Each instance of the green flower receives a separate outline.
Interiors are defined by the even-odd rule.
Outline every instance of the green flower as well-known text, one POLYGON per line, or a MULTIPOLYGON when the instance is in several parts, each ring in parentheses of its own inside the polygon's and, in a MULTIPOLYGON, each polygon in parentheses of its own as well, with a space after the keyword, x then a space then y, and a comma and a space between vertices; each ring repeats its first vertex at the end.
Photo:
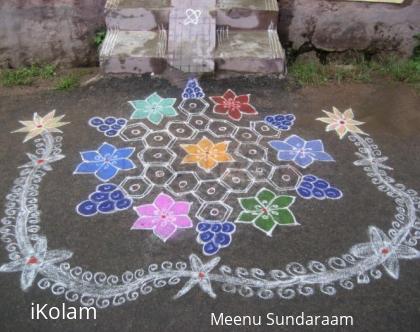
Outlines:
POLYGON ((238 199, 243 210, 236 221, 238 223, 252 223, 255 227, 264 232, 269 236, 271 236, 273 231, 277 225, 282 226, 292 226, 299 225, 289 207, 295 202, 295 197, 286 195, 278 196, 274 193, 266 188, 262 188, 257 194, 256 197, 240 198, 238 199))
POLYGON ((177 115, 175 108, 173 107, 176 102, 176 98, 162 98, 155 92, 144 100, 140 100, 130 101, 130 104, 135 110, 131 116, 131 119, 147 119, 154 124, 158 125, 166 115, 168 117, 173 117, 177 115))

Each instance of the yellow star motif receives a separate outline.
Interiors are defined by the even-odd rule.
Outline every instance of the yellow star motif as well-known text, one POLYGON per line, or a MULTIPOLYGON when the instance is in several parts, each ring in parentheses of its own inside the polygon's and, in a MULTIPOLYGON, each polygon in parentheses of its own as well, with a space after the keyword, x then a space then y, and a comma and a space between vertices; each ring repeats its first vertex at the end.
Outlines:
POLYGON ((223 142, 214 144, 212 141, 204 137, 196 144, 181 144, 181 146, 187 153, 187 154, 180 164, 196 163, 202 168, 207 171, 208 171, 216 167, 219 163, 235 161, 233 159, 227 151, 230 142, 223 142))
POLYGON ((47 132, 54 132, 61 133, 62 131, 58 128, 65 125, 70 122, 60 122, 60 120, 64 118, 65 115, 55 117, 55 109, 43 117, 39 116, 38 113, 34 113, 32 121, 19 121, 24 127, 17 130, 13 131, 13 133, 20 132, 26 132, 28 133, 23 141, 26 142, 39 135, 46 131, 47 132))
POLYGON ((345 137, 348 132, 353 133, 366 134, 360 129, 356 126, 364 124, 365 123, 354 120, 354 114, 351 108, 346 110, 342 113, 335 107, 333 107, 333 112, 329 112, 324 110, 322 111, 329 117, 316 118, 320 121, 328 124, 326 131, 330 131, 335 130, 341 139, 345 137))

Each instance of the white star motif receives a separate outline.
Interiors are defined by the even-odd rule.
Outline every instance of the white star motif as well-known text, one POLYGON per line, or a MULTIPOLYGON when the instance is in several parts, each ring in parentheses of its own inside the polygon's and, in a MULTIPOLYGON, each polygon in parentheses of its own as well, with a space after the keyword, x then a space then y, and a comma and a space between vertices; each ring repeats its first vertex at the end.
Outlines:
POLYGON ((193 254, 189 258, 192 271, 194 272, 191 278, 184 286, 174 297, 174 299, 178 299, 190 291, 194 286, 198 284, 201 289, 212 298, 216 298, 216 294, 213 292, 210 279, 208 273, 215 268, 220 261, 220 257, 213 258, 212 260, 205 264, 203 264, 199 257, 193 254))
POLYGON ((68 260, 73 254, 72 252, 65 250, 55 250, 47 251, 47 241, 45 237, 42 237, 35 243, 34 248, 30 251, 22 258, 5 264, 0 267, 0 272, 13 272, 22 271, 21 278, 21 286, 22 290, 26 290, 30 288, 34 281, 40 269, 47 265, 49 265, 68 260))

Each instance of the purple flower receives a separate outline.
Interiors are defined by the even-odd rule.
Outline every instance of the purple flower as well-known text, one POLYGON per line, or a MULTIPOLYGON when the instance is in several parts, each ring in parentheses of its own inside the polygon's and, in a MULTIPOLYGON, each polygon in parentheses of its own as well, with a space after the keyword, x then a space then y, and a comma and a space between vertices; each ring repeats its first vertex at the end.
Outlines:
POLYGON ((171 197, 165 194, 160 193, 152 204, 147 204, 136 207, 134 207, 135 211, 138 213, 139 217, 133 225, 131 229, 149 230, 153 230, 154 234, 156 235, 165 242, 171 237, 173 236, 178 228, 184 229, 193 227, 193 223, 188 215, 191 205, 191 203, 184 201, 175 202, 171 197))
POLYGON ((306 141, 300 137, 296 135, 292 135, 283 141, 278 140, 269 142, 270 146, 279 151, 278 154, 278 159, 285 161, 292 161, 299 166, 303 168, 307 168, 310 165, 316 160, 321 161, 334 161, 331 155, 324 151, 324 147, 321 140, 316 140, 306 141))

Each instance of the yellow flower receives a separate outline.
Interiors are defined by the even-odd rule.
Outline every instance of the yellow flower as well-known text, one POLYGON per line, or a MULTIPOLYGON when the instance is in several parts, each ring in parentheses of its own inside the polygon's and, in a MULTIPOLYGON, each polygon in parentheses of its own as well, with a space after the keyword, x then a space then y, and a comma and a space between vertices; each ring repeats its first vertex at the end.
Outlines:
POLYGON ((181 144, 181 147, 187 152, 187 156, 182 160, 181 164, 192 163, 196 163, 202 168, 208 171, 212 169, 218 165, 218 163, 227 162, 233 161, 233 159, 227 151, 229 142, 223 142, 215 144, 211 141, 205 137, 196 144, 181 144))
POLYGON ((19 121, 24 127, 17 130, 13 131, 13 133, 18 132, 26 132, 28 133, 24 140, 26 142, 31 139, 41 134, 45 131, 50 132, 56 132, 61 133, 62 131, 58 128, 69 123, 67 122, 60 122, 60 120, 64 118, 64 115, 55 117, 55 109, 43 117, 40 116, 36 113, 34 113, 32 121, 19 121))
POLYGON ((354 114, 352 109, 348 109, 342 113, 335 107, 333 107, 333 112, 328 112, 324 110, 323 111, 328 117, 317 118, 317 120, 321 121, 328 124, 326 131, 330 131, 335 130, 341 139, 349 132, 352 133, 366 134, 360 129, 356 126, 364 124, 365 123, 354 120, 354 114))

